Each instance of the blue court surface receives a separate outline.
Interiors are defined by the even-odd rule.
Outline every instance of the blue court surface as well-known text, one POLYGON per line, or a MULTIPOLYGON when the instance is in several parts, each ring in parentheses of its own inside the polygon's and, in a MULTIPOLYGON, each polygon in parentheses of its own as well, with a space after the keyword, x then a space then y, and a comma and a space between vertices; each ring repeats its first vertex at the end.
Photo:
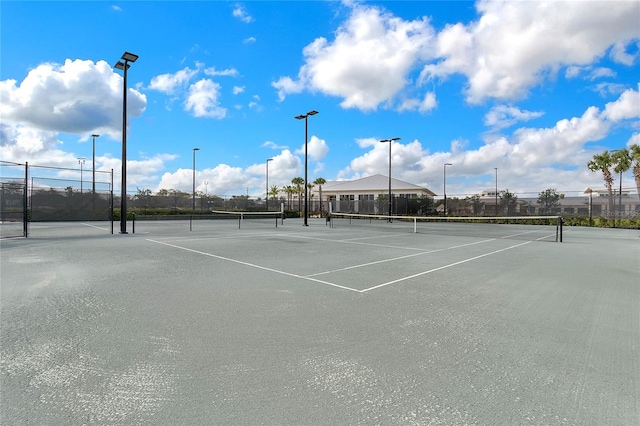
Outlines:
POLYGON ((605 425, 640 425, 640 231, 567 227, 560 244, 553 225, 430 224, 416 230, 408 223, 351 223, 311 218, 307 227, 298 219, 273 220, 139 221, 122 236, 107 223, 31 223, 29 238, 0 240, 0 423, 5 424, 173 424, 177 425, 252 424, 605 425))

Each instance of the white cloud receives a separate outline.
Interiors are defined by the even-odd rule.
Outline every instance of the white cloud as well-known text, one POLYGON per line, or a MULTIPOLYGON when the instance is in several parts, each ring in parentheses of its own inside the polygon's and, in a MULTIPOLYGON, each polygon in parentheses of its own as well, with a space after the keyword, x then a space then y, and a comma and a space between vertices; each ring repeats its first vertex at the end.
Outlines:
POLYGON ((541 117, 545 113, 541 112, 523 111, 516 107, 505 105, 500 105, 492 108, 485 116, 485 125, 497 129, 501 129, 509 127, 519 122, 528 121, 535 118, 541 117))
POLYGON ((244 6, 245 5, 239 4, 235 4, 232 14, 233 14, 233 16, 241 20, 242 22, 249 23, 253 22, 254 18, 250 15, 249 15, 244 6))
POLYGON ((239 75, 238 71, 234 68, 230 68, 218 71, 215 67, 209 67, 204 70, 205 75, 214 76, 230 76, 235 77, 239 75))
POLYGON ((417 110, 422 113, 425 113, 434 109, 437 105, 435 93, 429 91, 422 100, 416 99, 407 99, 402 102, 398 107, 398 111, 411 110, 417 110))
MULTIPOLYGON (((42 64, 31 70, 23 81, 19 84, 14 80, 5 80, 0 82, 0 114, 5 125, 18 124, 24 128, 46 131, 85 135, 95 132, 109 135, 115 139, 120 137, 122 122, 122 98, 123 78, 118 74, 104 61, 66 60, 63 65, 50 63, 42 64)), ((146 108, 146 96, 133 88, 128 88, 128 112, 131 117, 139 117, 146 108)))
POLYGON ((234 86, 233 89, 233 94, 236 95, 244 92, 245 88, 245 86, 234 86))
POLYGON ((281 77, 278 81, 272 82, 272 86, 277 89, 278 93, 278 97, 279 101, 283 101, 287 94, 297 93, 301 93, 305 88, 303 83, 294 81, 289 77, 281 77))
POLYGON ((193 70, 187 67, 173 74, 168 73, 153 77, 149 85, 149 89, 156 90, 166 94, 174 94, 177 88, 182 87, 188 83, 191 79, 197 75, 198 70, 193 70))
POLYGON ((251 44, 256 42, 256 38, 254 37, 248 37, 243 40, 243 44, 251 44))
POLYGON ((299 71, 298 80, 294 81, 289 77, 283 77, 273 83, 281 100, 288 94, 300 92, 304 88, 343 98, 341 104, 342 108, 356 108, 364 110, 376 109, 380 104, 391 101, 406 86, 408 73, 420 58, 425 57, 433 36, 433 30, 426 18, 412 21, 405 21, 375 7, 354 5, 351 16, 336 32, 335 39, 330 42, 322 36, 304 48, 305 64, 299 71))
POLYGON ((612 121, 616 122, 627 119, 640 118, 640 91, 638 90, 628 89, 615 101, 606 104, 603 114, 604 117, 612 121))
POLYGON ((208 79, 203 79, 190 86, 188 96, 184 103, 185 111, 191 111, 195 117, 201 117, 221 119, 226 116, 227 110, 219 105, 219 95, 220 85, 208 79))
MULTIPOLYGON (((310 139, 307 145, 307 150, 309 159, 316 161, 320 161, 328 154, 329 148, 325 140, 317 138, 314 134, 310 139)), ((304 156, 305 150, 305 146, 303 143, 302 146, 294 151, 296 155, 304 156)))
POLYGON ((112 5, 111 8, 114 11, 118 12, 122 12, 123 9, 120 7, 116 5, 112 5))
POLYGON ((628 66, 632 66, 637 59, 640 54, 640 41, 636 40, 630 43, 630 40, 622 40, 624 41, 619 41, 614 44, 611 50, 611 58, 617 62, 628 66), (635 51, 634 53, 629 53, 626 48, 630 45, 634 45, 635 51))
MULTIPOLYGON (((546 128, 519 128, 509 136, 488 135, 483 145, 474 149, 469 149, 466 142, 456 140, 452 142, 451 152, 430 152, 417 140, 407 144, 397 141, 392 144, 392 177, 423 185, 439 193, 442 189, 443 163, 448 162, 453 164, 446 172, 452 183, 458 178, 466 180, 460 187, 473 193, 483 191, 485 184, 481 183, 473 190, 473 179, 492 174, 497 166, 500 176, 499 187, 522 192, 539 192, 551 186, 564 190, 575 189, 576 182, 586 185, 600 185, 601 178, 586 171, 585 165, 600 148, 590 145, 607 137, 614 125, 623 125, 624 120, 637 120, 640 115, 640 98, 638 90, 628 89, 617 100, 606 105, 603 111, 594 106, 587 108, 581 116, 559 120, 554 126, 546 128)), ((389 145, 380 143, 376 138, 365 138, 355 141, 365 152, 351 161, 349 165, 338 173, 339 179, 350 179, 378 173, 388 175, 389 145)), ((507 108, 505 113, 507 121, 519 116, 518 121, 537 114, 517 109, 511 110, 507 108)), ((627 142, 629 146, 640 139, 640 135, 636 132, 627 142)), ((455 193, 456 185, 447 183, 448 193, 455 193)), ((500 123, 504 118, 497 117, 494 123, 500 123)))
MULTIPOLYGON (((475 4, 481 18, 467 26, 461 24, 449 25, 438 35, 437 56, 443 58, 440 62, 425 65, 420 78, 426 80, 458 73, 466 75, 469 81, 466 91, 468 102, 480 104, 485 98, 516 99, 524 97, 532 86, 537 85, 548 73, 553 73, 561 66, 584 66, 603 56, 609 47, 618 43, 616 53, 621 49, 620 40, 629 40, 639 35, 637 16, 640 12, 640 3, 631 1, 607 2, 571 2, 567 1, 545 2, 523 2, 482 0, 475 4)), ((572 68, 567 71, 568 78, 574 76, 578 69, 572 68)))

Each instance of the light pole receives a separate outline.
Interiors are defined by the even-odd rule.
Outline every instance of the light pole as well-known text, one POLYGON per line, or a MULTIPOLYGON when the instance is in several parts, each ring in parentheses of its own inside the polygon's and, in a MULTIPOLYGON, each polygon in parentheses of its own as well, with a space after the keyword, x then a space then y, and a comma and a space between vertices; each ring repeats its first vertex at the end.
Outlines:
POLYGON ((80 194, 84 193, 83 192, 83 166, 85 163, 85 158, 83 157, 77 159, 80 166, 81 171, 80 190, 80 194))
POLYGON ((268 158, 266 161, 266 206, 266 211, 268 211, 268 207, 269 189, 268 180, 269 172, 269 168, 268 166, 270 161, 273 161, 273 158, 268 158))
POLYGON ((193 176, 192 185, 193 183, 192 190, 192 202, 193 200, 192 208, 195 212, 195 189, 196 169, 196 152, 200 149, 196 147, 197 148, 193 148, 193 176))
POLYGON ((497 217, 498 215, 498 168, 495 168, 495 213, 497 217))
POLYGON ((139 56, 128 52, 126 52, 121 56, 122 61, 118 61, 114 67, 123 71, 123 113, 122 136, 122 165, 121 188, 121 200, 120 223, 120 234, 127 234, 126 226, 127 214, 126 175, 126 151, 127 129, 127 71, 130 66, 129 63, 135 62, 139 56))
POLYGON ((92 192, 95 196, 95 139, 101 135, 96 134, 92 134, 93 144, 92 142, 93 147, 92 164, 92 192))
POLYGON ((305 190, 304 213, 304 226, 308 226, 307 220, 308 214, 308 117, 318 114, 318 111, 313 110, 303 115, 299 115, 293 118, 300 120, 303 119, 305 120, 305 173, 304 180, 305 190))
POLYGON ((444 202, 444 211, 446 217, 448 214, 447 205, 446 186, 446 166, 450 166, 453 164, 449 163, 444 163, 443 168, 444 173, 443 174, 443 182, 444 202))
POLYGON ((389 217, 388 221, 391 222, 392 208, 392 200, 391 177, 391 147, 393 142, 402 139, 397 137, 389 139, 380 140, 381 143, 389 143, 389 162, 388 193, 389 200, 388 201, 389 208, 388 211, 389 217))

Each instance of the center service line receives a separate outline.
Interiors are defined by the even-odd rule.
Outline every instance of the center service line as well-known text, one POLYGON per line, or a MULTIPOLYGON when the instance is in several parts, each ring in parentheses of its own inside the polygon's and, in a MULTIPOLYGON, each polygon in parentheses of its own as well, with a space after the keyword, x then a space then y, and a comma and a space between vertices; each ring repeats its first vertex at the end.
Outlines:
POLYGON ((327 274, 349 270, 364 267, 370 266, 378 264, 400 260, 423 255, 428 254, 460 248, 492 241, 495 241, 495 239, 490 239, 481 241, 464 244, 445 248, 429 250, 402 256, 375 261, 370 262, 341 268, 307 275, 307 277, 310 277, 327 274))
POLYGON ((420 276, 434 272, 451 267, 468 262, 515 248, 531 243, 533 241, 528 241, 523 243, 512 246, 477 256, 440 267, 426 271, 406 277, 398 279, 362 290, 359 291, 363 293, 386 286, 403 281, 420 276))
POLYGON ((147 241, 175 248, 194 253, 227 261, 237 263, 242 265, 264 270, 279 274, 301 279, 327 285, 359 293, 362 291, 356 289, 317 279, 311 277, 307 277, 274 269, 237 260, 192 249, 160 241, 150 239, 146 239, 147 241))

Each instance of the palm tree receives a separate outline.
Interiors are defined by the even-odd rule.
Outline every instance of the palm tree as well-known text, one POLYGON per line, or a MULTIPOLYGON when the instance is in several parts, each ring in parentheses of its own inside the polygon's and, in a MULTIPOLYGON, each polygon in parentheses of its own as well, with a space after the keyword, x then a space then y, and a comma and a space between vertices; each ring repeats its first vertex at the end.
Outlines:
POLYGON ((603 177, 606 185, 609 196, 609 214, 613 213, 613 194, 612 187, 614 179, 611 172, 611 168, 614 163, 612 158, 608 151, 605 150, 602 154, 595 154, 592 160, 588 162, 587 166, 590 171, 595 172, 599 171, 603 173, 603 177))
POLYGON ((637 189, 638 196, 640 199, 640 145, 635 144, 630 147, 630 152, 633 162, 633 173, 637 189))
POLYGON ((326 180, 324 178, 320 177, 318 178, 316 178, 313 183, 314 184, 319 186, 320 210, 320 214, 322 217, 322 184, 323 186, 326 182, 326 180))
POLYGON ((632 159, 630 151, 626 149, 621 149, 614 152, 612 158, 614 166, 614 172, 619 173, 620 177, 620 187, 619 198, 620 202, 618 208, 621 209, 622 205, 622 174, 630 169, 632 165, 632 159))
POLYGON ((274 199, 276 199, 280 191, 280 188, 276 185, 274 185, 269 188, 269 190, 267 196, 271 196, 274 199))
POLYGON ((287 205, 287 209, 290 210, 291 208, 291 203, 293 195, 296 191, 296 190, 293 186, 289 185, 286 186, 282 188, 285 193, 287 194, 287 201, 288 201, 287 205))
POLYGON ((312 210, 313 208, 313 197, 312 188, 315 186, 311 183, 308 183, 307 186, 309 197, 310 198, 309 205, 310 203, 312 210))
POLYGON ((303 186, 305 182, 303 178, 301 177, 297 177, 291 180, 292 184, 294 184, 298 195, 298 211, 301 212, 301 195, 303 186))

